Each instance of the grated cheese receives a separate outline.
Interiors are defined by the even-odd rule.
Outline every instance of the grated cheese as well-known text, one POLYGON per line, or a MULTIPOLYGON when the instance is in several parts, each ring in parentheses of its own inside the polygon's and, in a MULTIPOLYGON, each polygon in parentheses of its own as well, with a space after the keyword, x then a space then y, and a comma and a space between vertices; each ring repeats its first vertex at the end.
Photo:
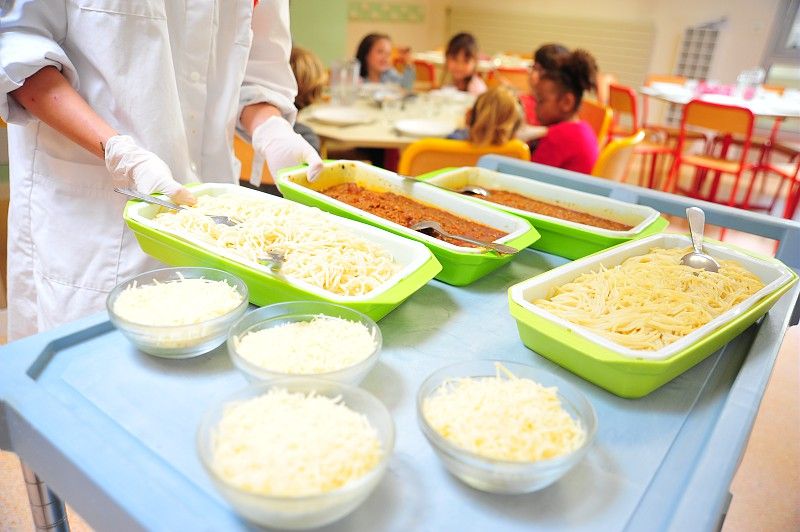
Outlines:
POLYGON ((308 321, 288 323, 249 333, 234 339, 237 351, 247 361, 266 370, 291 374, 316 374, 336 371, 355 365, 370 356, 376 350, 376 339, 364 323, 329 316, 319 315, 308 321))
POLYGON ((546 387, 530 379, 516 377, 498 363, 498 374, 494 377, 452 379, 442 384, 423 402, 423 415, 430 426, 443 437, 456 446, 486 458, 508 461, 531 462, 554 458, 568 453, 582 446, 586 436, 584 429, 561 406, 556 387, 546 387), (501 370, 506 374, 506 379, 500 376, 501 370))
POLYGON ((138 324, 156 326, 174 326, 195 324, 222 316, 239 306, 242 302, 243 296, 231 285, 224 281, 217 281, 200 278, 188 279, 181 277, 181 279, 162 283, 157 281, 152 284, 142 285, 134 283, 121 292, 113 304, 113 311, 123 319, 138 324))
POLYGON ((383 452, 376 432, 364 415, 353 411, 341 402, 341 398, 334 399, 314 394, 293 393, 281 388, 274 388, 259 397, 231 404, 226 408, 214 434, 212 457, 212 467, 216 474, 226 482, 247 492, 275 496, 304 496, 335 490, 363 476, 376 467, 380 461, 383 452))
POLYGON ((159 213, 154 220, 159 227, 199 242, 213 249, 222 250, 253 263, 273 252, 282 252, 286 260, 280 268, 280 275, 305 282, 338 295, 353 296, 365 295, 385 285, 388 280, 400 270, 400 265, 387 249, 356 234, 336 223, 336 217, 317 209, 288 202, 274 203, 265 200, 229 193, 216 196, 200 195, 194 207, 174 212, 159 213), (239 222, 233 226, 213 223, 208 214, 224 214, 239 222))

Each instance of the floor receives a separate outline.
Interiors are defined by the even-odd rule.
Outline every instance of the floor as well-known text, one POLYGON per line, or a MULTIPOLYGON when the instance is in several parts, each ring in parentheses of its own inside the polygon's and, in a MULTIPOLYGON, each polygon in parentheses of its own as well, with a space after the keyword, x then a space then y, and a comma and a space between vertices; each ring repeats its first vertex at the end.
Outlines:
MULTIPOLYGON (((732 502, 722 528, 723 532, 775 531, 800 530, 800 413, 800 326, 791 327, 785 338, 757 417, 744 457, 731 486, 732 502)), ((33 526, 18 460, 14 454, 0 451, 0 532, 30 531, 33 526)), ((773 241, 730 231, 724 240, 766 254, 773 254, 773 241)), ((80 532, 92 529, 76 514, 69 509, 72 530, 80 532)), ((672 230, 685 230, 684 220, 673 220, 672 230)), ((5 311, 0 309, 0 331, 5 331, 5 311)), ((710 227, 709 236, 719 238, 718 230, 710 227)))

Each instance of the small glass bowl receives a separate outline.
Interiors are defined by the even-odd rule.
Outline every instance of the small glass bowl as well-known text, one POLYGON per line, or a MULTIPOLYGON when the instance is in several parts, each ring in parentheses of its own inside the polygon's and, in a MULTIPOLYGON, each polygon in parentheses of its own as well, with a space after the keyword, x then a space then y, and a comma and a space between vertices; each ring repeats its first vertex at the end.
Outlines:
POLYGON ((325 379, 347 384, 356 385, 361 382, 377 362, 382 344, 380 328, 371 318, 353 309, 332 303, 313 301, 283 302, 266 306, 248 313, 231 327, 227 343, 229 354, 233 363, 251 381, 263 381, 291 377, 307 377, 325 379), (274 371, 261 367, 245 359, 237 350, 235 339, 248 333, 290 323, 310 321, 320 315, 339 318, 362 323, 368 328, 377 346, 369 356, 353 365, 331 372, 308 374, 292 374, 274 371))
POLYGON ((148 271, 119 284, 109 293, 106 303, 108 313, 111 321, 137 348, 146 353, 162 358, 188 358, 198 356, 215 348, 224 342, 231 324, 243 315, 248 305, 248 289, 244 282, 234 275, 217 269, 198 267, 177 267, 148 271), (213 319, 194 324, 162 326, 146 325, 129 321, 116 314, 113 308, 118 297, 126 288, 136 282, 138 286, 151 284, 155 281, 164 282, 180 280, 181 276, 185 279, 202 278, 215 281, 225 281, 236 289, 242 297, 242 302, 228 313, 213 319))
POLYGON ((495 493, 514 494, 528 493, 543 489, 559 479, 581 460, 592 443, 596 430, 597 421, 593 407, 578 389, 554 375, 523 364, 492 360, 480 360, 457 363, 437 370, 424 381, 417 394, 417 418, 422 432, 446 467, 452 474, 468 485, 478 490, 495 493), (587 434, 583 445, 570 453, 555 458, 533 462, 504 461, 484 457, 454 445, 429 425, 423 414, 423 403, 440 385, 449 380, 459 378, 496 377, 496 362, 500 363, 517 377, 531 379, 547 387, 556 386, 561 406, 579 422, 587 434))
POLYGON ((197 446, 200 459, 215 487, 237 512, 246 519, 263 526, 288 529, 303 529, 319 527, 337 520, 350 513, 366 499, 383 478, 394 447, 395 431, 393 420, 386 406, 373 395, 359 388, 326 380, 296 377, 253 384, 219 402, 204 414, 197 433, 197 446), (331 398, 341 397, 344 404, 352 410, 366 416, 371 426, 376 430, 383 452, 380 462, 370 472, 338 489, 318 494, 294 497, 261 495, 247 492, 229 484, 217 475, 212 466, 214 435, 217 427, 228 404, 253 398, 266 393, 273 388, 283 388, 291 392, 314 393, 331 398))

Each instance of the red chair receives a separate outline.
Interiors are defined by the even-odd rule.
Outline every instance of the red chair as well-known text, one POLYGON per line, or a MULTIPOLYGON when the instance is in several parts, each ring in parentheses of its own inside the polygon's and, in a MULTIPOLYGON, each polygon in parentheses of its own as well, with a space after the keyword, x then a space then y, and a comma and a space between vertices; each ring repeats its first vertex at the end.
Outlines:
MULTIPOLYGON (((751 181, 742 203, 742 208, 753 210, 763 210, 770 214, 774 209, 786 182, 788 182, 786 201, 782 216, 787 219, 792 219, 796 211, 800 197, 800 146, 793 146, 780 143, 776 143, 771 148, 766 159, 762 157, 754 168, 751 181), (757 177, 760 172, 776 174, 780 180, 769 204, 755 205, 750 204, 757 177), (772 156, 777 153, 783 155, 786 159, 781 162, 772 161, 772 156)), ((766 179, 762 180, 762 194, 766 179)))
POLYGON ((700 100, 692 100, 684 108, 678 138, 678 144, 666 187, 667 191, 671 192, 675 190, 688 196, 715 202, 722 173, 734 175, 733 187, 727 205, 734 206, 742 175, 747 170, 754 166, 746 161, 753 133, 754 115, 750 110, 742 107, 707 102, 700 100), (743 141, 739 156, 735 158, 729 158, 726 149, 716 156, 707 150, 698 155, 684 153, 690 128, 698 128, 724 136, 740 135, 743 141), (678 189, 677 185, 680 170, 683 165, 695 166, 696 171, 692 186, 688 190, 678 189), (707 194, 701 192, 708 172, 714 172, 715 176, 707 194))

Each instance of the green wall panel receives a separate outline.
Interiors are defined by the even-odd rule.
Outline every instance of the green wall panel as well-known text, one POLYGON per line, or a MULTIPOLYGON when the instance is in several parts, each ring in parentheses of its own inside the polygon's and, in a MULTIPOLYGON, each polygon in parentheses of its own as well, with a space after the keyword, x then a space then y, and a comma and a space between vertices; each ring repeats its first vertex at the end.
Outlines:
POLYGON ((347 23, 347 0, 292 0, 290 4, 291 18, 291 28, 293 40, 297 45, 310 49, 318 55, 326 65, 330 65, 332 61, 346 57, 345 47, 347 23))

